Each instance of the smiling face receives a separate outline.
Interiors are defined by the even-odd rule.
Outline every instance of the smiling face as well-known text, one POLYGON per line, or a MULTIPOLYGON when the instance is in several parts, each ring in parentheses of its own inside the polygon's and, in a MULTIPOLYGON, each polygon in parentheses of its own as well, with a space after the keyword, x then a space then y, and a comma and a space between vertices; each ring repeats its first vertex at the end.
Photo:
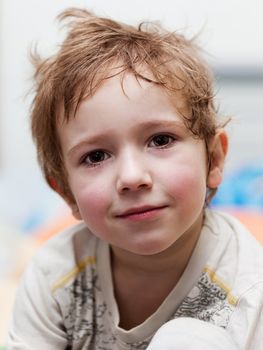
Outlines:
POLYGON ((184 234, 197 235, 201 228, 207 181, 207 159, 204 141, 194 138, 184 124, 177 110, 187 111, 184 100, 180 94, 172 103, 170 98, 161 87, 141 79, 137 80, 132 74, 126 74, 121 87, 121 76, 116 76, 106 81, 91 98, 84 99, 78 109, 75 117, 66 122, 60 123, 58 129, 65 166, 67 170, 69 186, 76 202, 71 204, 72 209, 77 208, 76 216, 83 219, 94 234, 114 246, 136 254, 150 255, 162 252, 171 246, 184 234))

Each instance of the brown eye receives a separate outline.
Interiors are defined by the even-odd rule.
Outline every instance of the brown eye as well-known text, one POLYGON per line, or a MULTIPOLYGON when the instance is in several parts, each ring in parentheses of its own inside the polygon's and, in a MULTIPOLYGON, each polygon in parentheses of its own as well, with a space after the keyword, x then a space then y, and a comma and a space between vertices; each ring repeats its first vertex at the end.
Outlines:
POLYGON ((170 145, 175 139, 169 135, 164 134, 160 134, 155 136, 154 136, 151 141, 150 144, 151 147, 155 147, 160 148, 170 145))
POLYGON ((95 166, 99 164, 109 158, 110 156, 109 154, 102 150, 96 150, 89 153, 84 157, 82 162, 87 165, 90 166, 95 166))

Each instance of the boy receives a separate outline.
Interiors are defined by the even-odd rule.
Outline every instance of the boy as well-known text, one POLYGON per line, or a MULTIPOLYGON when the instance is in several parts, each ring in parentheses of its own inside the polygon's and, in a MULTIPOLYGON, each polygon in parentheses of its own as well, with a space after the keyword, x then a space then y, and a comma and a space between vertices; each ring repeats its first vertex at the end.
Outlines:
POLYGON ((240 349, 262 349, 263 260, 261 248, 238 222, 229 216, 204 209, 220 184, 227 148, 227 136, 218 124, 213 99, 212 78, 194 43, 178 34, 167 32, 160 28, 141 26, 136 28, 95 16, 84 10, 73 9, 64 12, 60 18, 69 20, 70 30, 58 53, 46 60, 36 60, 36 94, 32 110, 32 133, 37 146, 39 161, 49 185, 67 201, 75 217, 84 222, 57 235, 42 248, 26 272, 18 292, 9 334, 8 349, 146 349, 159 328, 169 320, 184 317, 200 320, 222 328, 240 349))

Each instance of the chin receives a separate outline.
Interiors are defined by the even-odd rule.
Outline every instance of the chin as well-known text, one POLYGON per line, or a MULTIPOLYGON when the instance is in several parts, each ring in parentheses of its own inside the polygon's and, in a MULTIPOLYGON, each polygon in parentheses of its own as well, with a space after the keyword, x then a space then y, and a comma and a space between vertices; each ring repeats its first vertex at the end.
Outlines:
POLYGON ((143 244, 139 246, 134 247, 134 249, 127 249, 131 252, 138 255, 149 256, 157 255, 160 254, 168 249, 172 244, 166 244, 166 245, 162 242, 153 242, 146 244, 144 241, 143 244))

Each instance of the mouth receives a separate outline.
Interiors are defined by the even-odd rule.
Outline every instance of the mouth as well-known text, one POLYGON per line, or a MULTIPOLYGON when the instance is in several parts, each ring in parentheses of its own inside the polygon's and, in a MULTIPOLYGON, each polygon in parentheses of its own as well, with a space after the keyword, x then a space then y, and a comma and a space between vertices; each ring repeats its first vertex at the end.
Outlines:
POLYGON ((119 215, 116 215, 117 218, 133 220, 131 221, 137 221, 147 219, 151 219, 157 217, 160 212, 164 209, 168 207, 166 206, 141 206, 143 207, 132 208, 124 212, 119 215))

